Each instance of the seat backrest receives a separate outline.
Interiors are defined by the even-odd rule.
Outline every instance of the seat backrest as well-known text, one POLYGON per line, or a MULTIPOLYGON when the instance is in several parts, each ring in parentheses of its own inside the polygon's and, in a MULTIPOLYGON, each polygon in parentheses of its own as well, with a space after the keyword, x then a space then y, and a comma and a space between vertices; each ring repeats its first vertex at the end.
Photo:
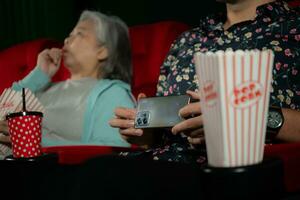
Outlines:
POLYGON ((151 24, 134 26, 130 28, 130 35, 132 48, 133 64, 133 70, 132 91, 135 96, 142 92, 149 96, 154 96, 156 91, 156 85, 157 85, 160 68, 167 53, 168 52, 172 42, 184 31, 188 29, 187 25, 183 23, 171 21, 164 21, 160 22, 151 24))
POLYGON ((7 49, 0 51, 0 69, 1 73, 0 88, 0 94, 6 88, 11 86, 12 82, 21 79, 31 71, 36 64, 37 57, 39 52, 46 48, 53 47, 57 47, 62 46, 57 42, 52 40, 46 39, 36 39, 38 40, 29 41, 15 45, 7 49))
POLYGON ((300 7, 300 0, 293 0, 288 2, 290 6, 295 7, 300 7))

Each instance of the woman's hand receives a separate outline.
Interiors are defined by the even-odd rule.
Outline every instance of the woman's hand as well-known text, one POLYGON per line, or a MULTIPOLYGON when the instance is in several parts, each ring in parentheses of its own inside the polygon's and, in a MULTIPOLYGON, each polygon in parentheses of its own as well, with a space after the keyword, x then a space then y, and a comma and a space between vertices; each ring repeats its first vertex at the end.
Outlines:
POLYGON ((37 61, 37 66, 41 68, 41 70, 45 73, 51 78, 58 70, 60 66, 62 54, 62 50, 57 48, 54 48, 50 49, 46 49, 39 53, 37 61))
MULTIPOLYGON (((187 119, 179 123, 172 128, 172 132, 173 134, 177 134, 182 132, 188 136, 188 141, 192 144, 197 145, 195 144, 200 144, 204 142, 204 138, 203 121, 201 114, 201 109, 200 104, 199 102, 195 102, 187 105, 180 109, 179 114, 182 118, 186 118, 187 119)), ((196 100, 200 100, 200 96, 197 92, 187 91, 187 94, 191 96, 191 98, 196 100)))
POLYGON ((7 121, 1 121, 0 119, 0 142, 5 143, 9 143, 11 142, 10 137, 8 134, 9 133, 8 130, 8 126, 7 121))
MULTIPOLYGON (((136 109, 134 108, 129 108, 119 107, 115 109, 115 118, 110 120, 109 124, 113 127, 118 128, 119 128, 119 131, 123 139, 127 140, 128 142, 132 142, 137 138, 141 137, 144 133, 145 132, 141 129, 138 129, 134 128, 134 122, 136 115, 136 109)), ((140 98, 144 98, 147 96, 146 95, 142 93, 138 95, 138 101, 140 98)))

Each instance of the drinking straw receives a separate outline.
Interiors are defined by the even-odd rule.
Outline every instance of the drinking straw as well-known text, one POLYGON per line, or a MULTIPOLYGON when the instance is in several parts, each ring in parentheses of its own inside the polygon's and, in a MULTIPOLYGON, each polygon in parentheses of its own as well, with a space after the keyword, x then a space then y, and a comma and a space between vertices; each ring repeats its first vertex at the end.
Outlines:
POLYGON ((23 111, 25 112, 26 111, 26 107, 25 94, 25 88, 22 88, 22 101, 23 105, 22 103, 23 107, 23 111))

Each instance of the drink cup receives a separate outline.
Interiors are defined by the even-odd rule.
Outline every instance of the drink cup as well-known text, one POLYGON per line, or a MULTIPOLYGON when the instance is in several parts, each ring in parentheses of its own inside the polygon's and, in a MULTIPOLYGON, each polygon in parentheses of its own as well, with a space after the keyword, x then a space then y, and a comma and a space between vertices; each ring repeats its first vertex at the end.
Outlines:
POLYGON ((273 61, 274 55, 271 50, 265 50, 261 51, 257 50, 235 51, 223 51, 203 53, 195 53, 194 58, 197 75, 199 79, 199 86, 201 110, 203 114, 204 127, 208 161, 209 165, 215 167, 233 167, 251 165, 259 163, 263 160, 264 145, 266 132, 266 126, 269 103, 273 61))
POLYGON ((9 132, 12 144, 13 156, 15 158, 27 158, 39 156, 42 154, 41 147, 41 142, 42 120, 43 114, 40 112, 31 112, 25 111, 27 112, 22 112, 12 113, 6 116, 7 121, 8 119, 9 132))

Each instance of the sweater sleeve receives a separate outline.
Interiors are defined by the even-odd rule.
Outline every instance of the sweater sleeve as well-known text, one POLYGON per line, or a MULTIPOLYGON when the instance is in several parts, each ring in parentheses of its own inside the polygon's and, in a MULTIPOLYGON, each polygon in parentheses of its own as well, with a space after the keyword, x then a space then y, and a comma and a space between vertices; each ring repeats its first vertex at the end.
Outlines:
POLYGON ((23 88, 27 88, 34 92, 34 93, 39 91, 43 89, 50 84, 50 77, 45 73, 38 67, 34 67, 36 68, 30 72, 25 78, 19 81, 13 83, 12 88, 14 90, 19 91, 23 88))
POLYGON ((91 121, 92 119, 92 134, 89 143, 94 143, 103 145, 128 147, 131 145, 124 140, 123 140, 117 128, 114 128, 109 125, 109 121, 114 117, 114 111, 116 107, 123 107, 132 108, 134 107, 134 103, 131 96, 130 92, 126 89, 116 84, 110 87, 103 92, 96 102, 95 108, 93 111, 91 121))

